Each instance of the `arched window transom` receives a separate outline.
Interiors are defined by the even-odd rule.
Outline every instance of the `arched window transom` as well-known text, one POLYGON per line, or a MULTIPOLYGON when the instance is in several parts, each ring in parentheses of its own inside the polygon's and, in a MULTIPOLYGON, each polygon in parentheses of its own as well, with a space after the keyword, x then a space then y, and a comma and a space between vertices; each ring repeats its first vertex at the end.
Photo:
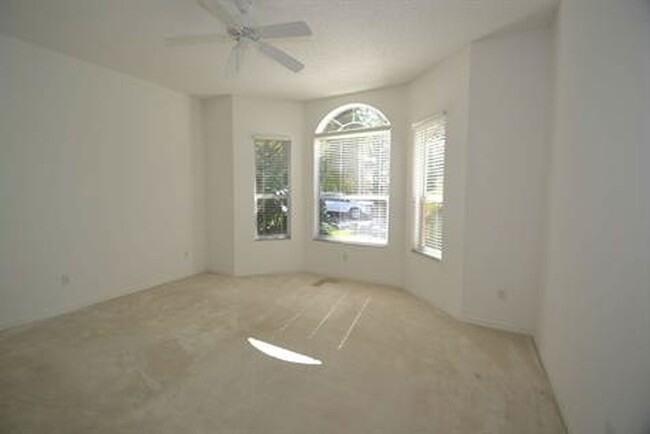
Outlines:
POLYGON ((317 129, 317 133, 329 133, 359 130, 382 127, 391 127, 387 119, 382 113, 370 106, 361 104, 353 104, 355 105, 343 106, 326 116, 317 129))

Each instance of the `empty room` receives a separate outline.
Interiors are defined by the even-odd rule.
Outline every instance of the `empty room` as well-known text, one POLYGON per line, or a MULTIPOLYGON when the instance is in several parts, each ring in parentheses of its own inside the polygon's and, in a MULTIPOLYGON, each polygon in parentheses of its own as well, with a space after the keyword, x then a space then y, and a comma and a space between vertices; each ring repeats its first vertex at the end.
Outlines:
POLYGON ((650 0, 0 0, 0 433, 455 434, 650 434, 650 168, 650 0))

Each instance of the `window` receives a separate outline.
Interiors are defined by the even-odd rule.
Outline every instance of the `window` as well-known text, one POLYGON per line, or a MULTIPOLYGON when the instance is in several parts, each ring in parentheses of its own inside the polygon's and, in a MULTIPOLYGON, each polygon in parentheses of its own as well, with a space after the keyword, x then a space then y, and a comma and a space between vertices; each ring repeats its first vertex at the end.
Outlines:
POLYGON ((389 193, 390 179, 390 149, 391 137, 390 124, 384 115, 370 106, 358 104, 339 107, 322 120, 316 132, 315 145, 315 160, 317 207, 316 227, 317 238, 348 243, 379 245, 386 245, 388 240, 389 193))
POLYGON ((290 176, 290 141, 285 139, 261 138, 255 137, 254 142, 256 175, 255 192, 255 207, 257 222, 257 239, 278 239, 290 237, 289 225, 290 205, 290 186, 289 182, 290 176))
POLYGON ((414 127, 415 155, 414 185, 415 221, 415 250, 438 259, 442 259, 443 243, 444 181, 446 134, 446 116, 442 114, 417 124, 414 127))

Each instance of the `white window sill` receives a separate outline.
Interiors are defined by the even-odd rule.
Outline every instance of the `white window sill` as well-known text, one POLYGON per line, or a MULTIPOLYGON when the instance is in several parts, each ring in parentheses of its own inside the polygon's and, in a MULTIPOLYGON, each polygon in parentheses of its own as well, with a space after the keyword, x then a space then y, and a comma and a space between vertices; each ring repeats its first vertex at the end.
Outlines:
POLYGON ((254 241, 276 241, 287 240, 291 240, 291 236, 289 235, 271 235, 267 236, 257 236, 254 241))
POLYGON ((367 242, 357 241, 350 241, 334 239, 334 238, 315 237, 312 241, 317 241, 322 242, 338 244, 356 246, 362 247, 385 248, 388 246, 388 242, 382 243, 367 242))
POLYGON ((417 254, 433 260, 437 262, 442 262, 442 252, 437 250, 413 248, 411 251, 417 254))

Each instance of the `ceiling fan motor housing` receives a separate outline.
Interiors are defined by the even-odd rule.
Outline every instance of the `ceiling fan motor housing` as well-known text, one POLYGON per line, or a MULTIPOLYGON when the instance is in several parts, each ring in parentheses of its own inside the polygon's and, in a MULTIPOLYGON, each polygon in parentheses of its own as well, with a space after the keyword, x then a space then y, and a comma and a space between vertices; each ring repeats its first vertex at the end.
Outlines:
POLYGON ((244 26, 239 27, 231 26, 233 27, 228 27, 227 31, 228 35, 229 35, 238 41, 242 38, 246 38, 257 42, 260 38, 259 32, 255 29, 250 27, 244 26))

